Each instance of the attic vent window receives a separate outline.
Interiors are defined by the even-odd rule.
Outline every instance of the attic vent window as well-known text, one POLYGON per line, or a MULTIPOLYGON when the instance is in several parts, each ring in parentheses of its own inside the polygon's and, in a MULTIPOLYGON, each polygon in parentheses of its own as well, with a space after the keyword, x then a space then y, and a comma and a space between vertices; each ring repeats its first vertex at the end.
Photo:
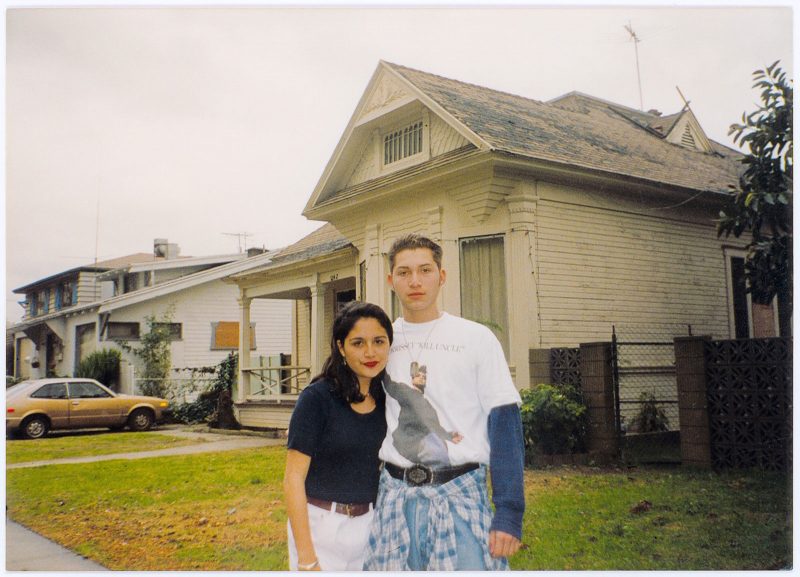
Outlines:
POLYGON ((384 161, 384 165, 388 165, 397 161, 404 159, 422 152, 423 136, 423 123, 420 121, 401 129, 397 130, 385 135, 383 141, 384 161))
POLYGON ((697 147, 691 130, 688 124, 687 124, 681 137, 681 144, 688 148, 696 149, 697 147))

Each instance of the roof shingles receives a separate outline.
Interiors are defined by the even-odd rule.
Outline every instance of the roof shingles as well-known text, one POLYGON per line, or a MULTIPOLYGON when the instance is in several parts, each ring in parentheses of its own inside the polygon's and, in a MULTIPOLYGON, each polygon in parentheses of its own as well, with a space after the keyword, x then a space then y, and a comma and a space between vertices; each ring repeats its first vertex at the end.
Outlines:
POLYGON ((493 149, 526 157, 648 180, 696 190, 722 192, 737 182, 741 166, 739 153, 714 142, 715 154, 705 154, 672 144, 637 123, 652 121, 656 124, 672 121, 674 117, 660 117, 635 110, 629 117, 609 103, 584 95, 577 95, 549 103, 529 99, 387 63, 390 67, 436 102, 486 142, 493 149))

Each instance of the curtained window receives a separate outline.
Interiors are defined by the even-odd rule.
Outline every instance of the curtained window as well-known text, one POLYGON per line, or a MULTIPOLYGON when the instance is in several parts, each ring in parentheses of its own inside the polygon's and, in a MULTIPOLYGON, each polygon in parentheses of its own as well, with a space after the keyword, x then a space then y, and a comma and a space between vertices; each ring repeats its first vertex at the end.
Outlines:
POLYGON ((504 247, 504 236, 487 236, 460 239, 460 246, 461 316, 488 326, 496 335, 508 358, 508 313, 504 247))

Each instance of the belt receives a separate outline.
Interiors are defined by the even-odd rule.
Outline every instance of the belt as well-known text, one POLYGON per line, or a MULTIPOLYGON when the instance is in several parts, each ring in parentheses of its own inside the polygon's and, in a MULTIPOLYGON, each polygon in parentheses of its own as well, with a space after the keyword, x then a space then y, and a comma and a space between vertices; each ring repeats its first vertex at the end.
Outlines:
POLYGON ((384 462, 384 467, 391 476, 397 479, 402 480, 412 486, 418 486, 431 484, 438 485, 448 482, 463 474, 479 468, 480 463, 469 463, 453 467, 433 468, 420 464, 415 464, 411 467, 407 468, 403 468, 388 462, 384 462))
POLYGON ((323 500, 308 496, 307 497, 307 502, 317 507, 331 511, 351 517, 355 517, 363 515, 370 511, 370 507, 373 503, 341 503, 323 500))

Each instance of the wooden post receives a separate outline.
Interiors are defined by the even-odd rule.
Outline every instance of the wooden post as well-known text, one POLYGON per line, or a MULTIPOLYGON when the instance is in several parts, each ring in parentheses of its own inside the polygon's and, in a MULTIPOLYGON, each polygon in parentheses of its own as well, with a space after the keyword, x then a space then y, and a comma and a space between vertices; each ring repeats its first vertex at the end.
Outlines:
POLYGON ((243 370, 243 367, 250 367, 250 361, 250 307, 252 299, 242 296, 238 300, 240 307, 239 340, 239 364, 238 379, 236 395, 236 402, 240 403, 244 403, 247 395, 250 391, 250 373, 243 370))

